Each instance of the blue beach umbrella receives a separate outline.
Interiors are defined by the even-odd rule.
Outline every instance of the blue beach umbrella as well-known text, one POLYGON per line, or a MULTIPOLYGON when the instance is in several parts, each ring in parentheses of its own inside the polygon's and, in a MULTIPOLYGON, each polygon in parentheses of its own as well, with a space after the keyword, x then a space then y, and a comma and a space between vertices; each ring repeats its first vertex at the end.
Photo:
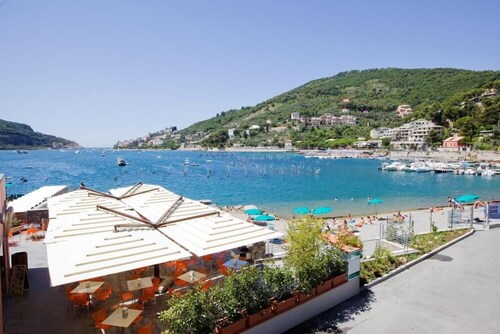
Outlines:
POLYGON ((465 194, 456 198, 456 201, 459 203, 465 203, 472 202, 479 199, 480 197, 476 195, 472 194, 465 194))
POLYGON ((309 208, 305 207, 298 207, 293 210, 293 213, 297 214, 301 214, 301 215, 310 213, 311 210, 309 208))
POLYGON ((374 198, 369 201, 368 202, 369 205, 380 204, 384 202, 382 199, 374 198))
POLYGON ((244 214, 251 215, 261 215, 263 213, 262 210, 258 209, 254 208, 256 209, 248 209, 244 211, 246 213, 244 214))
POLYGON ((374 198, 368 201, 368 205, 375 205, 375 214, 377 214, 377 206, 378 204, 382 204, 384 201, 382 199, 374 198))
POLYGON ((329 213, 333 211, 334 210, 330 207, 319 207, 317 208, 316 208, 311 212, 315 215, 320 215, 329 213))
POLYGON ((255 217, 254 216, 254 220, 259 221, 272 221, 276 219, 274 216, 270 215, 259 215, 255 217))

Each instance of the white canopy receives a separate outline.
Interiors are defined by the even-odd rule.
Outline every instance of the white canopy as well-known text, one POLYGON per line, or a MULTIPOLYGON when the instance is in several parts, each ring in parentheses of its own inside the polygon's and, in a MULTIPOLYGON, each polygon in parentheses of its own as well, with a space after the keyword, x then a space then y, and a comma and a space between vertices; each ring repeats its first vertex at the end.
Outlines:
POLYGON ((44 186, 10 202, 9 206, 14 207, 13 208, 16 213, 29 211, 44 203, 48 198, 52 197, 67 191, 67 186, 44 186))
POLYGON ((47 244, 47 251, 51 285, 54 286, 92 278, 126 271, 156 264, 191 257, 190 253, 186 251, 154 229, 145 228, 114 233, 105 233, 80 237, 76 240, 68 240, 47 244))
POLYGON ((110 190, 111 194, 100 193, 89 189, 78 190, 48 200, 50 221, 45 240, 47 248, 52 285, 57 285, 184 258, 192 256, 185 249, 199 256, 207 255, 258 242, 281 237, 280 233, 247 222, 196 201, 177 195, 159 186, 138 184, 134 186, 110 190))

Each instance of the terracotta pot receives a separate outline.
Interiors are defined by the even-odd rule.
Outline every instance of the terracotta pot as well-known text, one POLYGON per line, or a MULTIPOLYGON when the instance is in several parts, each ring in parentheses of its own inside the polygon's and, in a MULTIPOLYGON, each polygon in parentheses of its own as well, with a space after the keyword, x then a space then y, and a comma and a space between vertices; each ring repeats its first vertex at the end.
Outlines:
POLYGON ((272 310, 275 314, 279 314, 285 312, 290 309, 296 306, 296 301, 295 297, 292 297, 280 302, 274 302, 271 308, 272 308, 272 310))
POLYGON ((248 319, 248 327, 251 327, 269 319, 274 316, 274 314, 271 309, 271 307, 270 307, 263 310, 249 316, 248 319))
POLYGON ((333 286, 333 279, 330 279, 321 284, 316 287, 316 295, 318 295, 330 290, 333 286))
POLYGON ((341 285, 347 282, 347 274, 345 273, 342 274, 337 276, 333 278, 333 287, 336 287, 341 285))

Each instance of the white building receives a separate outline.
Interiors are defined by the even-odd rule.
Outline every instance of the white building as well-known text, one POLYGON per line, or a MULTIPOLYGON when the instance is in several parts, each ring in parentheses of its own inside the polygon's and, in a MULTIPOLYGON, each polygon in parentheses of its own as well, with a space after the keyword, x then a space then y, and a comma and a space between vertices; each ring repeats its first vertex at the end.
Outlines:
POLYGON ((232 129, 228 129, 228 134, 229 138, 233 138, 234 137, 234 133, 236 129, 234 128, 230 128, 232 129))
POLYGON ((291 120, 300 120, 300 113, 298 112, 295 112, 291 113, 291 120))
POLYGON ((401 105, 397 107, 396 113, 398 113, 398 116, 402 118, 405 117, 405 116, 413 113, 413 111, 410 105, 401 105))
POLYGON ((403 126, 385 131, 379 138, 391 138, 391 142, 395 148, 410 149, 418 149, 422 148, 425 144, 426 139, 432 131, 442 131, 442 127, 436 125, 432 122, 422 119, 414 121, 403 125, 403 126))
POLYGON ((319 126, 321 123, 321 118, 319 117, 311 117, 310 120, 310 124, 314 126, 319 126))
POLYGON ((292 140, 285 140, 284 143, 284 149, 287 150, 293 150, 292 140))

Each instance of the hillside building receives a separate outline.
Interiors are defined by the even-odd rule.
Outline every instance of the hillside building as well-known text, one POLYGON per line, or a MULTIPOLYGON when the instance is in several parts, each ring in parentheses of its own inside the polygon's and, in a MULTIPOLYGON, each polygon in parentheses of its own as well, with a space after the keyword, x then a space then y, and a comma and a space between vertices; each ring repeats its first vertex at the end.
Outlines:
POLYGON ((463 137, 457 136, 453 136, 448 138, 443 141, 442 147, 446 149, 451 149, 462 150, 460 149, 464 146, 463 141, 463 137))
POLYGON ((398 105, 396 112, 398 115, 398 116, 402 118, 413 113, 413 111, 410 105, 400 105, 399 107, 398 105))
POLYGON ((390 129, 385 131, 377 137, 381 139, 386 138, 391 138, 391 144, 397 149, 420 149, 424 148, 426 139, 431 132, 432 131, 442 131, 442 127, 436 125, 432 122, 422 119, 420 119, 415 121, 405 124, 397 128, 390 129))
POLYGON ((291 113, 291 118, 292 122, 294 120, 300 120, 300 113, 298 112, 295 112, 291 113))

